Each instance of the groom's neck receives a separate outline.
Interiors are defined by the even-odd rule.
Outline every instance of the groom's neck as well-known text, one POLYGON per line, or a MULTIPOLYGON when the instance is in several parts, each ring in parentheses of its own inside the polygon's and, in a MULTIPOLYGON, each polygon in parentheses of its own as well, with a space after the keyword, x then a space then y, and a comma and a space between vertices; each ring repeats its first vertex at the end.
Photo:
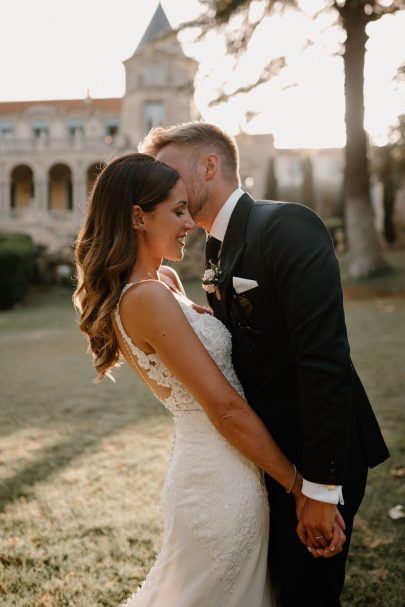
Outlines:
POLYGON ((216 217, 230 196, 238 186, 237 184, 233 185, 229 184, 223 184, 223 185, 210 193, 210 197, 205 204, 198 217, 195 218, 196 224, 207 232, 209 233, 216 217))

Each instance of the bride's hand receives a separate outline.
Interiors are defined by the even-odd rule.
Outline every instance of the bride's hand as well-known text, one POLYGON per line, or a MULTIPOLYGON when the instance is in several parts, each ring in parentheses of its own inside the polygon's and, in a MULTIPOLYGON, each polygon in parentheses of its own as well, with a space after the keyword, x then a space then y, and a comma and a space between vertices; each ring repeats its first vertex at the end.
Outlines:
POLYGON ((300 521, 302 511, 308 498, 300 491, 300 492, 294 495, 295 500, 296 504, 296 512, 297 520, 300 521))
POLYGON ((210 307, 206 306, 202 306, 195 303, 193 303, 192 306, 195 311, 200 314, 208 314, 212 315, 213 313, 212 309, 210 307))
POLYGON ((315 558, 323 557, 324 558, 331 558, 343 551, 343 545, 346 541, 346 537, 343 530, 337 522, 334 522, 332 530, 332 538, 328 546, 324 548, 316 548, 310 545, 307 546, 312 556, 315 558))

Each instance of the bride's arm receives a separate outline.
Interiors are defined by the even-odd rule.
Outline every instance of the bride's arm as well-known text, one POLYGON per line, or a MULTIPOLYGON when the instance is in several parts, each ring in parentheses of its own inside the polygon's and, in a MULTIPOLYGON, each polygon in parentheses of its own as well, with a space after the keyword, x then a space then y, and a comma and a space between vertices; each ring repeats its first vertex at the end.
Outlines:
POLYGON ((203 408, 211 421, 228 442, 287 489, 293 485, 291 492, 297 497, 300 493, 301 481, 299 473, 294 482, 295 474, 292 464, 279 448, 261 420, 246 402, 229 383, 191 327, 178 303, 168 288, 156 281, 148 281, 127 292, 121 304, 121 315, 126 331, 134 342, 145 351, 154 351, 165 365, 196 399, 203 408))

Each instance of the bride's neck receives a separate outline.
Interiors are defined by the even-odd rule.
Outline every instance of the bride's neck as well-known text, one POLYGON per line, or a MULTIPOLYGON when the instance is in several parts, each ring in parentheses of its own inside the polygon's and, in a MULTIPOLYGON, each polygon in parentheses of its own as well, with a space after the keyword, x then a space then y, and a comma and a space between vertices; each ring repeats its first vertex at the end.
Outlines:
POLYGON ((149 279, 159 280, 159 269, 162 262, 162 258, 156 259, 152 259, 150 255, 147 256, 142 253, 142 250, 140 250, 137 255, 137 259, 133 267, 130 275, 131 281, 137 281, 149 279))

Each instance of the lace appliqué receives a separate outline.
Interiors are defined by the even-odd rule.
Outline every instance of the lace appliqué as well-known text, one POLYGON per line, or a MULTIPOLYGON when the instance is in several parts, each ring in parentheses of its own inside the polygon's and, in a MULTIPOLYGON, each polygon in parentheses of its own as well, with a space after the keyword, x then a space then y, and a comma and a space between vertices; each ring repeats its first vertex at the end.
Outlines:
MULTIPOLYGON (((124 329, 119 312, 119 307, 122 297, 128 289, 136 283, 128 283, 122 291, 119 301, 115 310, 115 319, 123 339, 130 352, 135 358, 140 367, 146 371, 148 378, 159 386, 170 389, 170 394, 166 397, 156 394, 159 399, 169 411, 173 413, 184 410, 201 410, 201 408, 192 396, 186 389, 173 375, 170 371, 160 360, 156 354, 152 353, 148 354, 135 345, 124 329)), ((152 391, 154 391, 151 384, 152 391)))

